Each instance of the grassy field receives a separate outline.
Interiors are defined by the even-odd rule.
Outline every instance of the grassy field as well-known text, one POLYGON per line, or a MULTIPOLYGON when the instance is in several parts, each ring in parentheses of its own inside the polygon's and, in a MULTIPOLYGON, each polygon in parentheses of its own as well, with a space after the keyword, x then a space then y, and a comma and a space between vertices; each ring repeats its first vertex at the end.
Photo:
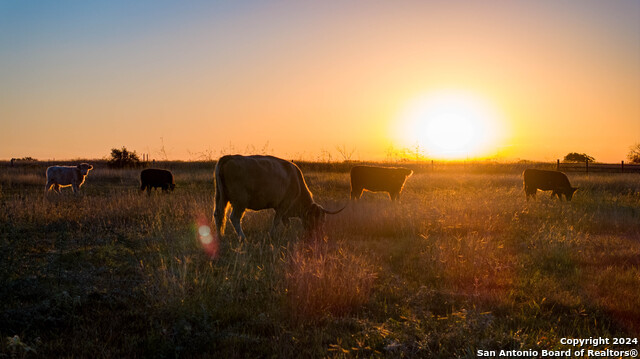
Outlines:
MULTIPOLYGON (((178 188, 171 195, 138 193, 139 170, 114 170, 97 163, 77 197, 66 187, 61 195, 43 196, 45 163, 13 167, 3 164, 0 173, 0 357, 205 357, 217 354, 222 357, 475 357, 478 350, 559 350, 571 348, 560 343, 560 338, 640 337, 640 174, 568 174, 572 184, 580 187, 571 203, 549 199, 549 192, 539 193, 537 201, 525 202, 521 177, 523 165, 443 165, 416 168, 398 203, 391 203, 386 195, 368 193, 339 214, 327 218, 325 239, 305 239, 299 222, 269 238, 272 211, 246 213, 243 223, 248 239, 240 242, 229 225, 225 237, 206 245, 200 241, 213 212, 213 163, 168 163, 164 167, 174 171, 178 188)), ((348 165, 301 164, 314 198, 326 208, 337 208, 349 198, 348 165)), ((622 350, 638 348, 638 344, 599 346, 622 350)))

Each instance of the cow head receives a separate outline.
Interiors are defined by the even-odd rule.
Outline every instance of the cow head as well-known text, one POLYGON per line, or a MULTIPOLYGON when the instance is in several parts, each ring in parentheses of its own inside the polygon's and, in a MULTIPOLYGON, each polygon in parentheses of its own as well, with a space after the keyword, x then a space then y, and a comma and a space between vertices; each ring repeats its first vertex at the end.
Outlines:
POLYGON ((170 186, 170 190, 173 191, 174 190, 176 185, 174 184, 176 183, 171 183, 170 186))
POLYGON ((93 169, 93 166, 86 163, 83 163, 77 166, 83 176, 85 176, 87 175, 89 171, 93 169))
POLYGON ((325 209, 321 206, 315 202, 310 205, 305 214, 303 221, 304 227, 307 232, 312 233, 318 231, 322 233, 324 229, 323 227, 326 215, 327 214, 336 214, 342 211, 346 206, 345 206, 338 210, 334 211, 330 211, 325 209))
POLYGON ((578 188, 577 187, 575 188, 571 187, 565 191, 565 195, 568 201, 571 201, 573 195, 578 188))
POLYGON ((325 218, 325 213, 322 207, 316 203, 312 203, 307 210, 304 217, 303 224, 306 231, 313 231, 318 229, 322 230, 325 218))

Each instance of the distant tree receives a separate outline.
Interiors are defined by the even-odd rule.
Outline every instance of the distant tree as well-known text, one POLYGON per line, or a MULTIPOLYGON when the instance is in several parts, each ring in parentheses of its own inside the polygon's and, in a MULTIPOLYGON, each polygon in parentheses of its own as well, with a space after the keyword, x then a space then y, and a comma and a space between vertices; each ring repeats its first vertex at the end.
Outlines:
POLYGON ((594 162, 595 158, 584 153, 580 154, 580 153, 573 152, 568 154, 564 157, 564 162, 586 162, 587 160, 590 162, 594 162))
POLYGON ((632 163, 640 163, 640 143, 638 143, 630 147, 630 150, 627 156, 628 160, 632 163))
POLYGON ((110 153, 111 158, 108 162, 109 166, 118 168, 131 167, 138 166, 140 163, 140 159, 135 151, 131 152, 123 146, 121 149, 113 148, 110 153))
POLYGON ((28 157, 24 157, 17 160, 22 161, 34 162, 38 160, 30 156, 26 156, 28 157))

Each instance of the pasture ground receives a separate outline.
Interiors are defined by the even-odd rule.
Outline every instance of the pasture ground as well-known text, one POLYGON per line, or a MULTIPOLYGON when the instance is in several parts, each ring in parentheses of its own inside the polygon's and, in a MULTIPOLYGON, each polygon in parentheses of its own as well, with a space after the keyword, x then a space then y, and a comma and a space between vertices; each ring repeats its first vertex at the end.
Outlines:
MULTIPOLYGON (((550 192, 539 192, 537 201, 525 202, 521 177, 523 165, 443 165, 415 169, 398 203, 391 203, 386 195, 368 193, 339 214, 327 218, 325 239, 304 239, 298 220, 274 238, 267 236, 273 213, 268 211, 246 213, 243 223, 248 239, 241 243, 229 225, 225 237, 208 245, 201 244, 200 226, 210 222, 213 209, 213 163, 171 163, 159 167, 173 170, 178 186, 173 194, 139 194, 139 170, 114 170, 94 161, 95 167, 77 197, 66 187, 61 195, 44 196, 45 163, 12 167, 0 165, 0 357, 204 357, 219 353, 220 357, 475 357, 477 350, 564 350, 572 348, 559 343, 561 338, 640 337, 640 174, 568 174, 573 185, 581 187, 570 203, 549 199, 550 192)), ((349 199, 348 165, 302 163, 301 167, 316 201, 333 210, 349 199)), ((620 350, 638 349, 638 344, 598 346, 620 350)))

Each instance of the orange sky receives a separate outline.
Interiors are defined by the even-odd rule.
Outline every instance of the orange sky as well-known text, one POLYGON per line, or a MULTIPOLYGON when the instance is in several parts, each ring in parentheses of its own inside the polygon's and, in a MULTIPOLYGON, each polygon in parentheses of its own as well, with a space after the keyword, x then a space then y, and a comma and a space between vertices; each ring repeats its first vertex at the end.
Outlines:
POLYGON ((81 2, 3 2, 0 7, 0 159, 29 156, 42 159, 104 158, 112 148, 124 146, 159 159, 162 142, 169 159, 216 158, 224 152, 261 152, 265 146, 274 155, 293 158, 318 159, 328 151, 334 159, 341 159, 336 146, 354 149, 355 159, 385 159, 387 148, 406 146, 392 134, 411 99, 448 88, 472 94, 495 109, 504 124, 505 133, 488 153, 503 159, 555 160, 570 152, 586 152, 600 161, 615 162, 625 159, 629 146, 640 141, 640 2, 630 0, 565 2, 545 1, 434 1, 301 3, 292 1, 176 4, 171 2, 112 2, 98 5, 81 2))

